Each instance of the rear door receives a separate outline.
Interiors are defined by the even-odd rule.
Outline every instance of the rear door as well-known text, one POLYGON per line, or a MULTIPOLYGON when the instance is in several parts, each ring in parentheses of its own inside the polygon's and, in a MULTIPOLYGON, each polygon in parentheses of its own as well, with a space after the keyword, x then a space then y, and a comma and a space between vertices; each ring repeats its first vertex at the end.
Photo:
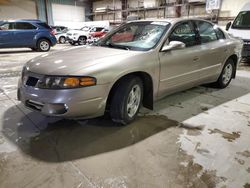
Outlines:
POLYGON ((168 93, 171 93, 176 91, 181 90, 187 87, 191 87, 199 82, 200 77, 199 77, 200 49, 199 40, 197 40, 197 34, 194 29, 194 26, 191 21, 185 21, 177 24, 174 28, 170 34, 167 42, 174 41, 180 41, 186 44, 186 47, 182 49, 173 50, 165 52, 159 52, 160 66, 161 67, 160 72, 159 97, 163 96, 168 93))
POLYGON ((200 71, 200 77, 205 80, 207 79, 211 79, 213 81, 217 78, 221 71, 224 62, 225 62, 228 55, 228 46, 226 45, 224 33, 216 26, 206 21, 202 21, 198 20, 200 21, 194 21, 197 27, 200 37, 201 44, 200 47, 200 61, 199 65, 200 71))
POLYGON ((12 47, 14 46, 16 41, 14 39, 13 41, 14 27, 14 23, 12 22, 8 23, 4 23, 4 24, 0 26, 0 47, 12 47))
POLYGON ((30 23, 26 22, 16 22, 15 26, 14 37, 16 41, 17 39, 18 46, 23 47, 27 47, 32 46, 32 45, 34 41, 33 41, 37 31, 37 27, 36 27, 30 23))

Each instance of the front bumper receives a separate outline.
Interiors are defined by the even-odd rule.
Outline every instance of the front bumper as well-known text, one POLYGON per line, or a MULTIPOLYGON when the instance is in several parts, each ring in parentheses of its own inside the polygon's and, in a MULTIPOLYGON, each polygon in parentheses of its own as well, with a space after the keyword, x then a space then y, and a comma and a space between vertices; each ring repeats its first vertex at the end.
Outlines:
POLYGON ((18 99, 28 108, 34 111, 38 111, 45 115, 50 116, 55 116, 67 118, 89 118, 101 116, 104 114, 105 109, 108 90, 108 85, 98 85, 84 88, 70 89, 57 90, 47 89, 41 89, 29 86, 23 85, 19 80, 18 93, 18 99))

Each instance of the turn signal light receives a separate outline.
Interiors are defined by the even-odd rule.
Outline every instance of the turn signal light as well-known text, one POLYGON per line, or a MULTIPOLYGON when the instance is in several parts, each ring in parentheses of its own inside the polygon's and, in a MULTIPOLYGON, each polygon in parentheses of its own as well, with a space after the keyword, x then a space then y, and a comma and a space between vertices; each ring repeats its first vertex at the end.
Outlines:
POLYGON ((82 77, 84 78, 80 78, 80 85, 83 86, 91 86, 96 85, 96 79, 91 77, 82 77))
POLYGON ((73 78, 66 78, 63 85, 65 87, 75 87, 79 86, 80 81, 78 80, 80 79, 76 78, 72 77, 73 78))

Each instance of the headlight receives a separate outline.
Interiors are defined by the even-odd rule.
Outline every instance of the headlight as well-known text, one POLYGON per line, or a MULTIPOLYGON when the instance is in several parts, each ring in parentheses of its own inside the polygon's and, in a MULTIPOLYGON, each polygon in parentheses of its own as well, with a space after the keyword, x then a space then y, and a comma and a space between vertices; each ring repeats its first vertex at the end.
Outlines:
POLYGON ((75 36, 79 34, 77 33, 72 34, 75 36))
POLYGON ((63 89, 78 88, 83 87, 92 86, 96 85, 96 78, 86 76, 84 77, 78 77, 74 76, 70 77, 60 77, 46 76, 45 78, 39 81, 38 86, 39 88, 46 89, 63 89))
POLYGON ((24 79, 28 71, 28 67, 27 69, 26 65, 24 65, 21 73, 21 80, 24 81, 24 79))

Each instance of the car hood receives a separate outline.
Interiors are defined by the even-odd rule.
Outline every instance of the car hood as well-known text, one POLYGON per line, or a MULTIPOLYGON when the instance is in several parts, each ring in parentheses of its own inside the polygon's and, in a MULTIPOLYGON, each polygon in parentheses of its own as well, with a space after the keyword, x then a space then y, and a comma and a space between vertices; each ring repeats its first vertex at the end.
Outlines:
POLYGON ((235 29, 230 29, 228 33, 229 33, 235 37, 238 37, 243 39, 244 40, 250 40, 250 37, 249 30, 245 29, 247 30, 235 29))
POLYGON ((120 49, 109 48, 103 47, 97 47, 79 47, 63 50, 59 52, 53 53, 48 53, 33 59, 29 61, 26 65, 27 69, 32 72, 39 74, 48 75, 73 75, 83 69, 92 66, 99 64, 103 64, 112 61, 118 62, 130 57, 132 57, 141 52, 135 51, 131 51, 120 49))

